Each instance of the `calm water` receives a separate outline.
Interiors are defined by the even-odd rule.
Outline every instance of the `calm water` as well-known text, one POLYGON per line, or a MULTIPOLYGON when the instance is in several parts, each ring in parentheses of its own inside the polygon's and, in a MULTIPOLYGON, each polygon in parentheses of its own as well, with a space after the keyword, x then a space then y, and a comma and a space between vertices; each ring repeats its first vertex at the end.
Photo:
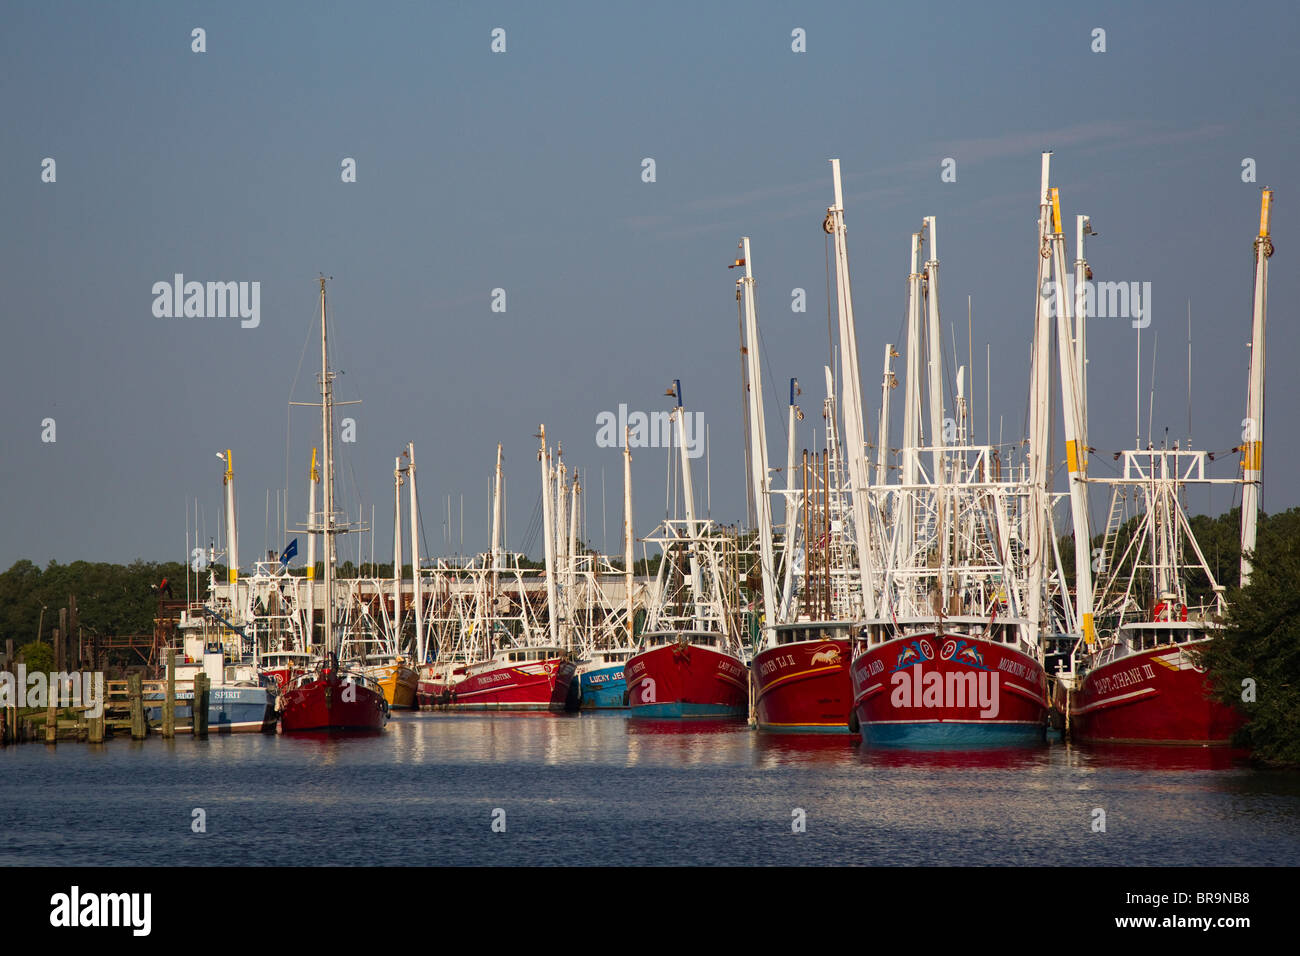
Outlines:
POLYGON ((759 735, 739 723, 630 722, 624 714, 483 715, 421 713, 400 715, 382 736, 323 739, 257 735, 134 742, 118 739, 103 747, 28 744, 0 750, 0 864, 136 864, 759 864, 1300 865, 1300 774, 1255 772, 1221 751, 1153 749, 1086 749, 1056 744, 1032 751, 971 754, 867 751, 851 738, 788 738, 759 735), (193 809, 206 811, 206 833, 191 832, 193 809), (792 833, 793 809, 806 812, 806 833, 792 833), (1105 810, 1106 832, 1093 832, 1093 808, 1105 810), (495 809, 505 810, 505 833, 491 831, 495 809))

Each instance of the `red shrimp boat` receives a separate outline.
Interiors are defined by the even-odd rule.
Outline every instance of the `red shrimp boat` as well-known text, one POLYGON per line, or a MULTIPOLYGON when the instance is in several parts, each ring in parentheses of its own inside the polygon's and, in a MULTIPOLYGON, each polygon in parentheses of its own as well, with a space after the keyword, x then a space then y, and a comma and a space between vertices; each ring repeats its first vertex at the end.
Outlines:
POLYGON ((382 731, 388 719, 389 708, 382 689, 376 682, 359 671, 339 667, 336 657, 332 656, 319 664, 314 672, 302 675, 282 692, 280 724, 284 733, 316 731, 382 731))
POLYGON ((886 638, 860 649, 852 664, 854 716, 864 743, 891 746, 1031 746, 1045 742, 1048 716, 1047 681, 1042 665, 1019 643, 1017 622, 1003 621, 990 626, 986 620, 944 619, 942 629, 902 626, 902 636, 885 637, 893 631, 877 623, 869 628, 873 638, 886 638))
POLYGON ((577 664, 560 646, 502 648, 497 651, 490 660, 464 667, 463 674, 451 688, 448 703, 451 708, 461 710, 538 710, 563 711, 577 664))
POLYGON ((646 633, 642 637, 642 650, 630 657, 624 670, 631 716, 638 718, 717 718, 746 716, 748 704, 747 669, 745 663, 729 650, 723 635, 716 632, 683 630, 646 633))
POLYGON ((851 625, 846 622, 829 621, 780 625, 775 628, 775 644, 760 651, 754 658, 752 672, 756 690, 755 714, 759 730, 781 733, 849 733, 853 706, 853 692, 849 666, 851 625))
POLYGON ((1227 746, 1245 719, 1236 709, 1215 699, 1196 654, 1211 640, 1210 626, 1198 621, 1173 620, 1122 624, 1116 642, 1100 652, 1081 682, 1079 691, 1073 696, 1070 714, 1071 734, 1078 740, 1113 743, 1189 744, 1227 746))

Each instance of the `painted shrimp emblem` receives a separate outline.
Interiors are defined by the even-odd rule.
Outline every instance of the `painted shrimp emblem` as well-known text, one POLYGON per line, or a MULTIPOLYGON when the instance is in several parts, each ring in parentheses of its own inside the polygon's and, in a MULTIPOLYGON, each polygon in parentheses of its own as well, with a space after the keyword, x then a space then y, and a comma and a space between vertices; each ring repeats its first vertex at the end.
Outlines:
POLYGON ((922 639, 909 642, 898 656, 895 666, 891 669, 891 673, 933 659, 934 655, 933 648, 927 640, 922 639))
POLYGON ((841 664, 842 660, 839 648, 833 645, 828 648, 821 649, 814 653, 810 659, 810 665, 815 666, 822 664, 830 666, 837 666, 841 664))

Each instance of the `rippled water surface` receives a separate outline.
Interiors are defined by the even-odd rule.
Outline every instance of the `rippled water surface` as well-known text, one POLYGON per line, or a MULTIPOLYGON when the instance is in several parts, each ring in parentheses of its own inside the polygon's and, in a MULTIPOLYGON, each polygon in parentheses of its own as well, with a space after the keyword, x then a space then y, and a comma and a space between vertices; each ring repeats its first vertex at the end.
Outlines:
POLYGON ((627 864, 1300 865, 1300 774, 1256 771, 1225 751, 1156 748, 1083 749, 1058 743, 1032 750, 961 753, 868 750, 852 738, 762 736, 738 722, 642 722, 620 713, 569 715, 406 714, 397 717, 382 735, 336 738, 241 735, 207 740, 112 740, 106 746, 25 744, 0 750, 0 863, 9 864, 627 864), (205 811, 206 833, 192 832, 195 808, 205 811), (492 832, 497 809, 504 813, 505 832, 492 832), (1105 832, 1096 831, 1097 809, 1104 810, 1105 832), (802 809, 806 832, 791 832, 802 809))

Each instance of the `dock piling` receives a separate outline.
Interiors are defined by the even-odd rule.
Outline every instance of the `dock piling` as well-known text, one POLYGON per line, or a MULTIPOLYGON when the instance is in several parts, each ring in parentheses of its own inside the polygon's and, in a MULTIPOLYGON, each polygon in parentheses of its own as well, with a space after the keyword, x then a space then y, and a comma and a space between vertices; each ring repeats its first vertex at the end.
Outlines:
POLYGON ((193 731, 196 739, 206 739, 208 735, 209 685, 208 674, 201 672, 196 675, 194 682, 193 709, 193 731))
POLYGON ((129 675, 128 690, 130 705, 131 733, 132 739, 144 739, 147 733, 143 703, 142 678, 139 672, 129 675))
POLYGON ((176 692, 175 667, 175 649, 169 649, 167 653, 167 678, 162 720, 162 737, 170 740, 175 734, 175 714, 176 692))

